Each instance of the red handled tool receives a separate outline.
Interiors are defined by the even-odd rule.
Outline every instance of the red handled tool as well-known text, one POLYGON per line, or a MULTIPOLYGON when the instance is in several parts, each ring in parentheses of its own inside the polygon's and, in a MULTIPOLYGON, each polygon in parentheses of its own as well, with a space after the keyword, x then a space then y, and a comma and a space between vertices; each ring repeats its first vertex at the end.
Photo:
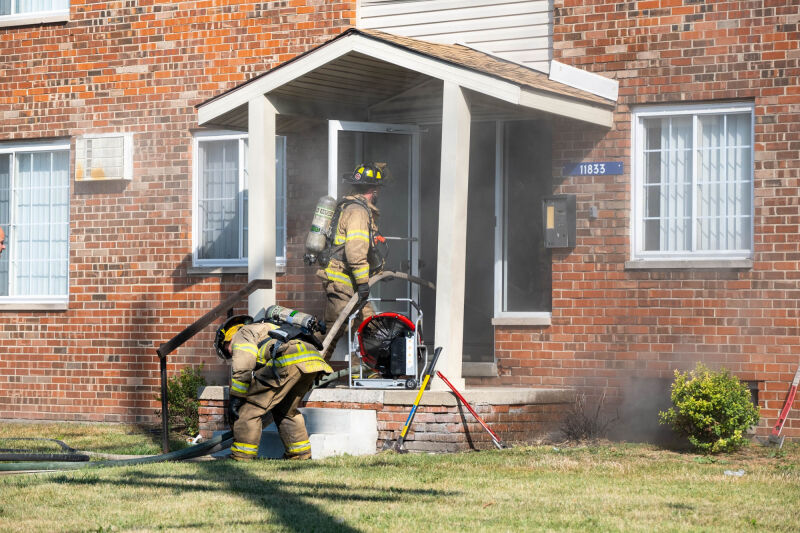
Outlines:
POLYGON ((774 444, 781 448, 785 437, 780 436, 783 427, 794 402, 800 380, 800 367, 799 365, 791 385, 787 398, 769 438, 769 443, 774 444))
POLYGON ((436 373, 438 377, 444 381, 457 397, 467 408, 474 417, 490 435, 495 446, 499 449, 510 448, 510 446, 502 442, 498 435, 485 423, 466 400, 441 372, 437 371, 436 373))

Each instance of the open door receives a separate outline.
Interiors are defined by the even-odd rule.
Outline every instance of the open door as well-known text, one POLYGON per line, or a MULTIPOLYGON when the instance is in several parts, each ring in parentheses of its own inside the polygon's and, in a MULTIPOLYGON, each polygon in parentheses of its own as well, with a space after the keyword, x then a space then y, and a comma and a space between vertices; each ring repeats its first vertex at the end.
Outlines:
MULTIPOLYGON (((419 129, 414 126, 393 124, 329 121, 329 154, 328 193, 337 199, 347 192, 342 183, 342 176, 351 174, 357 164, 370 161, 387 163, 392 179, 381 191, 377 206, 380 211, 378 225, 382 235, 386 236, 389 251, 386 264, 386 270, 405 272, 415 276, 419 275, 419 162, 419 129)), ((370 294, 374 298, 409 298, 419 301, 419 287, 399 280, 377 284, 370 294)), ((415 320, 414 309, 406 302, 397 303, 375 302, 375 307, 378 312, 392 311, 404 314, 415 320)))

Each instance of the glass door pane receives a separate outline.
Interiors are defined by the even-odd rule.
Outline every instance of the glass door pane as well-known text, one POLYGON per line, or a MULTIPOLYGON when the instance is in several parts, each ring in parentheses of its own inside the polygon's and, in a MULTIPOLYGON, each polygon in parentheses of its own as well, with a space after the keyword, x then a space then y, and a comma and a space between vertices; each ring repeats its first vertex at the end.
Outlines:
MULTIPOLYGON (((349 175, 358 164, 365 162, 386 162, 391 174, 391 182, 381 189, 377 207, 381 212, 377 221, 380 232, 387 238, 388 251, 385 270, 416 274, 416 267, 413 263, 413 240, 416 236, 412 234, 414 210, 412 175, 412 150, 413 136, 407 134, 385 133, 343 130, 338 132, 338 157, 337 168, 339 176, 349 175)), ((412 297, 412 288, 408 282, 399 280, 376 284, 370 293, 373 298, 395 299, 412 297)), ((411 309, 408 303, 375 302, 377 312, 392 311, 410 315, 411 309)), ((339 184, 339 199, 349 193, 346 184, 339 184)))

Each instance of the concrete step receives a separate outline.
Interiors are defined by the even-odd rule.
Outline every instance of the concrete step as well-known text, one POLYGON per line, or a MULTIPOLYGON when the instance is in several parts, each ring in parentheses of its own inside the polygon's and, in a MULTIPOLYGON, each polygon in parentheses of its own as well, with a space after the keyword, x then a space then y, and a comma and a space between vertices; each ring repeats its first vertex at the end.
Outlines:
MULTIPOLYGON (((333 408, 301 408, 312 449, 312 460, 339 455, 367 455, 376 453, 378 433, 377 426, 377 414, 375 410, 338 409, 333 408)), ((259 448, 259 458, 280 459, 285 451, 279 436, 276 425, 272 423, 263 430, 259 448)), ((230 450, 225 450, 213 455, 217 457, 223 457, 230 454, 230 450)))

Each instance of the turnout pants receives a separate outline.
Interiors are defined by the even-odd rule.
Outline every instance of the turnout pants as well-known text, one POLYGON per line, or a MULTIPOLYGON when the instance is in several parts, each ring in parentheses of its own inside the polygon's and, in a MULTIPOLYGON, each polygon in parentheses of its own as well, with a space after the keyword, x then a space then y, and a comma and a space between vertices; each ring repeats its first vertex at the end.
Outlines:
MULTIPOLYGON (((324 313, 324 321, 328 326, 332 326, 354 294, 354 290, 351 286, 325 279, 323 282, 323 287, 326 293, 327 301, 324 313)), ((326 352, 322 354, 325 360, 329 360, 339 340, 347 331, 348 322, 345 320, 340 329, 332 340, 326 352)), ((372 317, 375 313, 372 303, 367 303, 363 308, 359 316, 354 323, 354 327, 358 327, 366 318, 372 317)))
POLYGON ((231 448, 234 459, 247 460, 257 458, 265 414, 271 413, 286 451, 284 457, 289 459, 296 458, 311 458, 311 447, 303 417, 298 408, 303 397, 311 388, 318 372, 303 373, 294 364, 281 370, 280 378, 262 383, 254 381, 245 404, 239 409, 239 419, 233 424, 234 442, 231 448))

